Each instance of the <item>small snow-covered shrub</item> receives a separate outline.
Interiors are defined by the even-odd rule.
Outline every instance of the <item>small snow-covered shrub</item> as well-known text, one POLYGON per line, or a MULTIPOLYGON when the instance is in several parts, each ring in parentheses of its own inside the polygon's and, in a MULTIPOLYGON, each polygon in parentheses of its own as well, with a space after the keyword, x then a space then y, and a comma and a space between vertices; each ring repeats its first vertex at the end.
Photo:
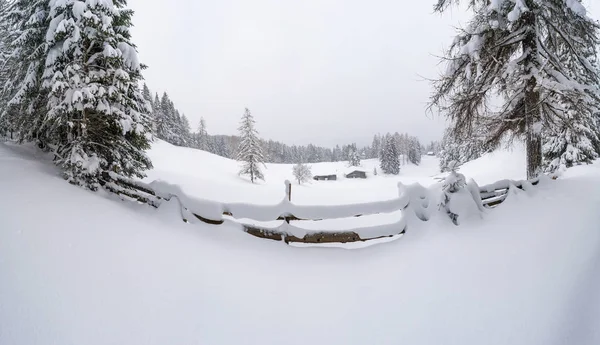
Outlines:
POLYGON ((473 181, 467 184, 465 176, 455 171, 451 171, 448 176, 444 179, 442 188, 443 194, 440 208, 444 208, 449 217, 455 225, 460 225, 459 217, 465 218, 473 214, 477 214, 483 211, 483 207, 481 204, 481 198, 473 193, 476 186, 473 181))
POLYGON ((312 178, 311 167, 308 165, 301 163, 299 163, 293 166, 293 173, 295 178, 298 182, 298 184, 301 184, 308 181, 312 178))

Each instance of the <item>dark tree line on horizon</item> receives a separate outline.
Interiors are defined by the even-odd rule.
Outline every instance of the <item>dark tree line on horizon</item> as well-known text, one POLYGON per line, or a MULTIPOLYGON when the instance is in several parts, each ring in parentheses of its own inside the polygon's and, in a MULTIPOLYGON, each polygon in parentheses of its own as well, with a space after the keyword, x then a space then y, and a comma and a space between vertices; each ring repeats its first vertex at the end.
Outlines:
MULTIPOLYGON (((390 136, 394 141, 401 159, 401 164, 413 163, 418 164, 423 153, 429 151, 438 151, 438 144, 434 141, 424 148, 417 137, 396 132, 383 135, 375 134, 371 146, 358 147, 355 143, 340 145, 330 148, 310 144, 306 145, 290 145, 272 140, 259 139, 263 150, 265 162, 287 164, 350 161, 352 165, 358 165, 361 159, 377 159, 381 158, 384 142, 390 136)), ((148 87, 143 85, 143 94, 152 109, 151 113, 153 131, 156 137, 174 145, 199 149, 227 158, 237 159, 240 137, 236 135, 229 135, 209 134, 205 120, 202 117, 194 131, 191 127, 188 118, 177 110, 166 91, 161 97, 157 93, 153 96, 148 87)))

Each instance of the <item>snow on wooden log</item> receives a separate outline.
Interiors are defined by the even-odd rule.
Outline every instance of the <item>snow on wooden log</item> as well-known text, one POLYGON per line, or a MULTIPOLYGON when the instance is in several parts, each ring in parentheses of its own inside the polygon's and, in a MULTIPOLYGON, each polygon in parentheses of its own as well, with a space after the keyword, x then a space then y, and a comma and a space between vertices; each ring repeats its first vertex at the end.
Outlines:
POLYGON ((194 216, 200 220, 210 224, 219 224, 223 223, 223 217, 224 209, 223 204, 216 202, 197 198, 189 197, 179 186, 170 184, 163 181, 153 181, 149 186, 155 191, 156 195, 167 200, 171 199, 171 197, 176 196, 182 205, 184 207, 191 212, 194 216))
POLYGON ((291 225, 285 222, 276 227, 264 227, 248 224, 242 224, 246 232, 254 236, 262 238, 286 242, 287 243, 293 242, 300 243, 343 243, 365 241, 396 236, 404 233, 406 229, 406 222, 403 217, 398 222, 368 227, 356 228, 346 230, 326 231, 327 230, 320 231, 305 229, 291 225))
POLYGON ((527 191, 531 190, 533 186, 538 185, 542 181, 549 179, 546 175, 540 175, 539 177, 531 180, 522 180, 518 181, 508 180, 501 180, 489 185, 479 187, 479 189, 483 205, 489 207, 497 206, 499 204, 505 201, 510 188, 515 188, 527 191))
POLYGON ((498 190, 507 190, 511 184, 516 186, 516 187, 521 189, 524 182, 528 182, 532 185, 537 185, 542 177, 541 177, 530 180, 520 181, 507 180, 507 179, 498 181, 494 183, 479 187, 480 192, 482 193, 482 198, 484 195, 484 193, 492 193, 498 190))
POLYGON ((155 195, 147 193, 141 190, 129 188, 124 188, 118 184, 114 182, 105 182, 103 187, 110 191, 114 193, 142 203, 145 203, 156 208, 160 205, 160 201, 155 195))
POLYGON ((136 189, 144 192, 148 194, 156 196, 156 194, 152 187, 149 185, 140 181, 135 180, 124 177, 113 172, 109 172, 105 174, 107 174, 109 178, 105 179, 108 180, 112 179, 116 183, 127 187, 132 189, 136 189))

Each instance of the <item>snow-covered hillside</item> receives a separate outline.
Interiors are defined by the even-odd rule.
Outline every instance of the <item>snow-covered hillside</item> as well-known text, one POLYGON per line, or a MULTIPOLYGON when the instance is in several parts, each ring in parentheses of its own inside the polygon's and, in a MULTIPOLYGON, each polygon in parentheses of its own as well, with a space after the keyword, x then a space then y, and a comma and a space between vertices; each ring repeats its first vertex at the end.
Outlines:
MULTIPOLYGON (((225 202, 246 202, 258 204, 272 204, 280 201, 284 194, 284 180, 294 181, 291 164, 266 164, 265 181, 260 181, 255 185, 248 182, 247 178, 238 176, 239 166, 238 162, 195 149, 174 146, 163 141, 156 141, 149 152, 155 168, 148 173, 147 181, 161 179, 181 186, 188 194, 206 199, 225 202)), ((437 182, 434 177, 439 176, 439 163, 436 157, 423 156, 421 164, 417 166, 411 164, 403 165, 398 176, 381 174, 378 160, 362 160, 360 170, 366 171, 368 176, 367 180, 343 178, 344 173, 355 169, 347 166, 347 162, 319 163, 311 165, 313 175, 338 174, 338 181, 316 181, 300 186, 294 184, 293 201, 300 204, 343 204, 384 200, 397 197, 397 181, 405 184, 416 183, 428 186, 437 182), (373 171, 376 167, 379 174, 374 176, 373 171)), ((489 184, 501 179, 524 179, 525 154, 521 145, 511 150, 502 150, 486 155, 478 160, 465 164, 459 171, 482 185, 489 184)))
MULTIPOLYGON (((531 194, 510 195, 507 201, 481 218, 473 218, 457 227, 442 218, 419 223, 396 241, 359 250, 323 248, 296 248, 250 236, 233 227, 182 223, 176 204, 166 203, 157 210, 68 185, 59 177, 57 169, 32 148, 0 143, 0 345, 32 344, 304 344, 600 344, 600 212, 600 164, 571 168, 561 179, 542 184, 531 194)), ((283 194, 283 179, 290 178, 291 166, 268 165, 266 184, 253 186, 236 175, 236 163, 198 151, 157 143, 150 153, 156 166, 149 178, 163 178, 207 199, 264 202, 279 201, 283 194)), ((399 176, 315 183, 294 189, 299 202, 322 204, 384 199, 397 196, 396 181, 435 183, 431 176, 437 174, 435 159, 424 158, 423 166, 405 168, 399 176)), ((498 178, 520 178, 520 154, 501 153, 466 164, 461 171, 483 184, 498 178)), ((324 163, 324 169, 344 166, 324 163)), ((366 161, 365 165, 371 172, 374 162, 366 161)))

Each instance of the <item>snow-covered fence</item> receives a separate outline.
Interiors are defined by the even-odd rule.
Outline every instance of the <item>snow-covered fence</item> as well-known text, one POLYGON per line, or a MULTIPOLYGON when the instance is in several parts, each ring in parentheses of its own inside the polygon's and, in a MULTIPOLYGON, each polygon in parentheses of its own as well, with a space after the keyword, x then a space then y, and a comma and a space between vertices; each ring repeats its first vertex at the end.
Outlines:
POLYGON ((485 186, 481 186, 479 189, 483 205, 490 208, 498 205, 505 200, 509 192, 510 188, 515 188, 527 191, 532 188, 532 186, 538 185, 541 179, 550 178, 545 175, 541 175, 541 177, 531 180, 518 181, 506 180, 501 180, 485 186))
MULTIPOLYGON (((182 220, 189 222, 196 220, 212 225, 220 225, 226 222, 240 225, 245 232, 256 237, 293 243, 343 243, 373 240, 401 235, 405 232, 409 222, 427 221, 438 207, 437 200, 429 195, 427 189, 419 185, 408 185, 398 184, 398 198, 376 202, 332 206, 328 205, 297 205, 291 202, 291 185, 286 181, 284 197, 280 203, 272 205, 256 205, 241 203, 222 203, 190 197, 178 186, 159 181, 148 184, 111 174, 105 177, 105 187, 127 198, 158 208, 163 201, 177 200, 181 209, 182 220), (394 223, 341 230, 312 230, 292 225, 291 221, 308 222, 318 222, 324 220, 359 217, 394 212, 401 212, 401 218, 394 223)), ((486 186, 478 187, 472 180, 467 185, 467 194, 471 194, 479 206, 493 207, 504 201, 511 188, 527 190, 538 184, 540 179, 529 181, 517 181, 503 180, 486 186)))
POLYGON ((245 232, 257 237, 281 241, 288 243, 342 243, 364 241, 396 236, 404 233, 406 229, 406 221, 404 216, 395 223, 344 230, 310 230, 291 225, 290 221, 318 221, 329 219, 351 218, 383 213, 390 213, 405 210, 410 202, 409 190, 399 185, 399 196, 394 199, 377 202, 335 206, 323 205, 314 206, 293 204, 290 200, 291 187, 286 180, 285 195, 280 203, 273 205, 257 205, 238 203, 222 203, 189 197, 178 186, 159 181, 148 184, 114 175, 106 178, 105 187, 129 199, 158 207, 164 201, 177 200, 181 208, 181 214, 184 221, 189 222, 194 218, 207 224, 218 225, 228 222, 240 225, 245 232), (274 226, 260 225, 262 222, 282 221, 274 226))

